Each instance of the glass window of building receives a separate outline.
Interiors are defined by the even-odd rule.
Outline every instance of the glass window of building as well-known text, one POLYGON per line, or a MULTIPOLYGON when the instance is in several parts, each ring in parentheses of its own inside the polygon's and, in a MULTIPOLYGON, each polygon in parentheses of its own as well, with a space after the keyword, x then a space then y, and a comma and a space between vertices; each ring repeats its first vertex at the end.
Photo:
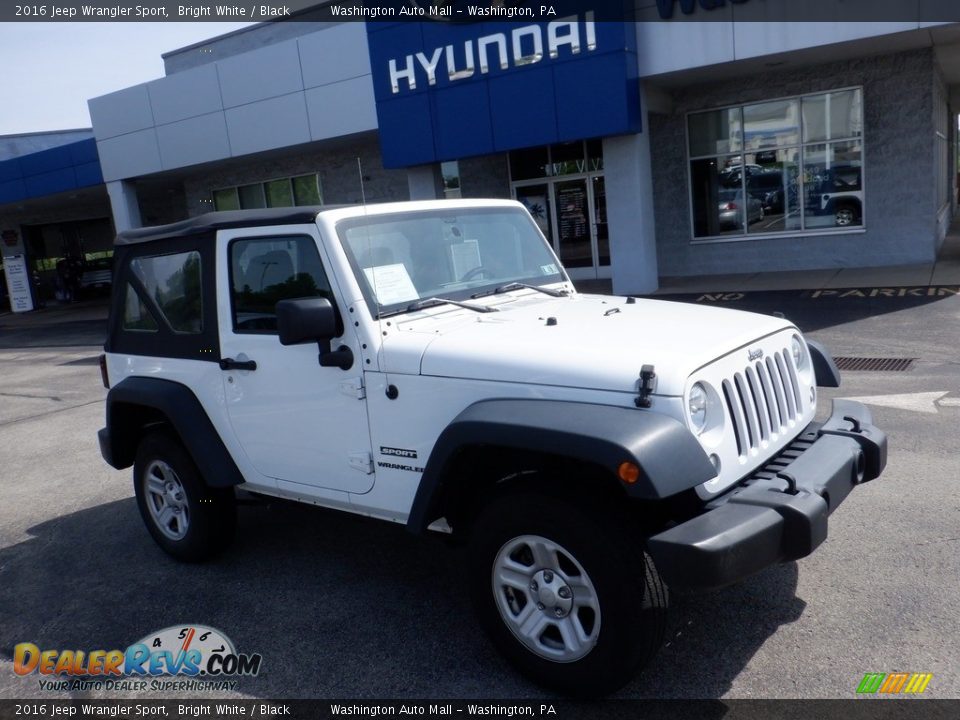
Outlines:
POLYGON ((454 199, 462 197, 461 190, 461 183, 458 162, 456 161, 441 162, 441 172, 443 183, 445 199, 454 199))
POLYGON ((311 205, 319 205, 323 204, 319 176, 314 174, 299 176, 292 178, 294 198, 294 204, 298 206, 311 205))
POLYGON ((323 204, 319 177, 316 173, 298 176, 274 179, 269 181, 225 188, 214 190, 212 194, 214 209, 219 211, 271 207, 287 207, 323 204))
POLYGON ((688 119, 688 144, 693 238, 729 238, 786 232, 823 231, 857 227, 863 225, 862 89, 856 88, 689 114, 688 119))

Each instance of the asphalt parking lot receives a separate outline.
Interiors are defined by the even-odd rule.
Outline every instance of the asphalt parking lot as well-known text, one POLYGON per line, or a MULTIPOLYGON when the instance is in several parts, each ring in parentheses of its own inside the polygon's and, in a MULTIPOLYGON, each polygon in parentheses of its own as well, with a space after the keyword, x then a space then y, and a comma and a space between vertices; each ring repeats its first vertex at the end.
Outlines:
MULTIPOLYGON (((96 361, 103 332, 103 321, 49 322, 23 331, 0 319, 0 698, 52 697, 39 689, 36 675, 19 678, 12 671, 12 647, 20 641, 57 649, 120 649, 153 631, 187 622, 222 629, 241 651, 263 654, 262 672, 231 691, 181 693, 188 697, 535 698, 548 696, 512 671, 477 629, 461 576, 462 556, 439 541, 417 539, 398 526, 280 502, 240 507, 238 542, 222 559, 203 565, 180 565, 162 553, 147 535, 135 507, 129 471, 114 471, 100 459, 95 435, 103 420, 103 390, 96 361)), ((908 372, 847 372, 842 389, 821 391, 821 413, 827 412, 830 397, 865 398, 892 443, 884 477, 855 491, 830 520, 830 538, 810 557, 770 569, 738 586, 706 594, 673 595, 668 640, 652 665, 618 695, 624 698, 851 698, 865 672, 932 672, 927 697, 960 698, 960 552, 960 463, 956 450, 960 405, 960 295, 872 297, 791 293, 733 294, 729 297, 688 296, 681 300, 784 313, 836 355, 917 358, 908 372)), ((87 696, 131 696, 131 692, 93 692, 87 696)), ((142 697, 177 697, 177 693, 146 693, 142 697)))

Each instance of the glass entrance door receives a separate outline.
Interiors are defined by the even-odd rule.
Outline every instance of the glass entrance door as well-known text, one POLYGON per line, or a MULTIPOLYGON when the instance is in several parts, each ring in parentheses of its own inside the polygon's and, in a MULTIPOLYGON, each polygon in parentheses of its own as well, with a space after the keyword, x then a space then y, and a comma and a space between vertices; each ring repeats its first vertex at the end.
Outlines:
POLYGON ((595 266, 593 248, 591 210, 588 194, 588 184, 586 179, 580 178, 553 182, 553 187, 557 217, 557 248, 562 262, 569 271, 578 268, 591 268, 595 266))
POLYGON ((573 279, 596 279, 610 276, 610 263, 604 176, 600 174, 590 174, 577 177, 518 184, 514 184, 514 193, 517 200, 524 204, 546 237, 550 242, 573 279))

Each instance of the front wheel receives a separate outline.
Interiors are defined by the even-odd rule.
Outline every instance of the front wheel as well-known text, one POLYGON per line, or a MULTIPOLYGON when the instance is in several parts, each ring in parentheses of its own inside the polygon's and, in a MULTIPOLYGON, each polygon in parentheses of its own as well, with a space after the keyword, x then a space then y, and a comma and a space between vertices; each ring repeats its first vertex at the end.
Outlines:
POLYGON ((139 446, 134 467, 134 484, 138 508, 150 534, 160 547, 173 557, 190 562, 205 560, 222 551, 234 538, 236 514, 233 488, 212 488, 206 485, 189 454, 177 440, 164 432, 156 432, 145 437, 139 446))
POLYGON ((591 697, 607 694, 623 686, 652 658, 662 641, 667 603, 666 591, 649 556, 642 551, 642 541, 614 506, 584 504, 537 494, 509 494, 491 503, 476 520, 469 549, 471 590, 481 623, 499 649, 519 670, 539 684, 570 695, 591 697))

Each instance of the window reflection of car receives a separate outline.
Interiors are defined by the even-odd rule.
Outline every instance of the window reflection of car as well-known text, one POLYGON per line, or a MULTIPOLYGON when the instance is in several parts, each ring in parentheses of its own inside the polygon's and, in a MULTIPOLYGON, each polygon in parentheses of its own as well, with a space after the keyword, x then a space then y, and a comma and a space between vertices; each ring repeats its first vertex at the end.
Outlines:
POLYGON ((112 261, 109 257, 100 259, 90 260, 84 262, 79 281, 79 288, 84 289, 109 288, 112 283, 112 261))
POLYGON ((748 224, 764 218, 764 210, 761 201, 748 194, 745 202, 743 189, 720 189, 719 194, 719 223, 721 230, 743 228, 743 217, 745 209, 748 224))
POLYGON ((747 175, 747 190, 750 195, 760 201, 765 212, 771 212, 780 213, 784 211, 784 178, 782 170, 769 169, 747 175))
POLYGON ((751 177, 763 172, 763 168, 759 165, 749 164, 742 166, 738 164, 727 167, 720 171, 719 176, 720 185, 727 188, 732 188, 742 186, 742 177, 745 172, 749 183, 751 177))
POLYGON ((841 166, 824 171, 815 182, 814 187, 808 195, 807 209, 819 215, 833 215, 836 227, 847 227, 861 224, 863 196, 861 168, 853 166, 841 166))

